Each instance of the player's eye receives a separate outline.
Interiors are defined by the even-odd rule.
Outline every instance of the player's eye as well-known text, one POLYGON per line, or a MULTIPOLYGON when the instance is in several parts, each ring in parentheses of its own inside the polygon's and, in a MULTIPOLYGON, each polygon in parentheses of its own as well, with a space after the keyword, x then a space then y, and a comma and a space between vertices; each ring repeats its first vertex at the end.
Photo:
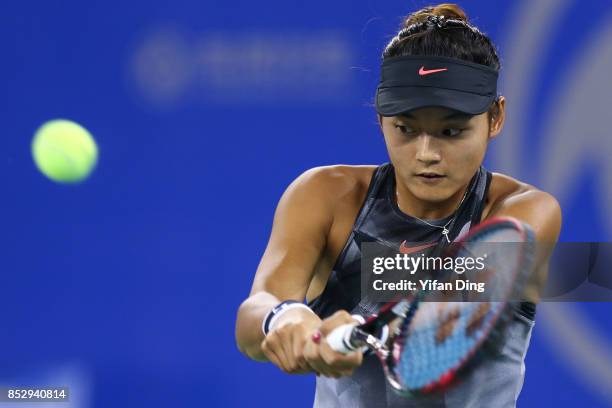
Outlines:
POLYGON ((463 130, 464 129, 452 128, 448 128, 442 130, 441 134, 446 137, 454 137, 460 135, 463 130))
POLYGON ((414 133, 414 130, 408 126, 404 125, 396 124, 395 127, 397 129, 403 134, 410 134, 414 133))

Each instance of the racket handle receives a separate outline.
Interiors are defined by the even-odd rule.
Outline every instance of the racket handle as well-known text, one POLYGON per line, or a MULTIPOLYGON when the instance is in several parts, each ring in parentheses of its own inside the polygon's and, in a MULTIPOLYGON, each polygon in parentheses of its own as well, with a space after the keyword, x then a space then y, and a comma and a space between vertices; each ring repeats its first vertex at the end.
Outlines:
POLYGON ((352 333, 357 324, 345 324, 335 328, 330 334, 326 336, 326 340, 330 347, 335 351, 347 354, 348 353, 359 349, 359 347, 356 347, 351 344, 352 333))

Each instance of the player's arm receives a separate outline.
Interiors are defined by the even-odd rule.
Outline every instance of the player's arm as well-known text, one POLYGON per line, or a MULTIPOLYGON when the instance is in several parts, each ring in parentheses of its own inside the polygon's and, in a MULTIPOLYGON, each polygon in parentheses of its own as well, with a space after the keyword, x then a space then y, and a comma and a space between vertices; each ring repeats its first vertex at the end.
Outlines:
POLYGON ((321 326, 321 319, 307 308, 295 308, 283 313, 275 323, 274 328, 265 338, 262 329, 262 321, 270 310, 281 302, 287 300, 302 301, 313 278, 314 273, 325 252, 328 233, 333 223, 334 206, 346 185, 333 167, 314 168, 303 174, 290 185, 283 195, 277 207, 269 242, 257 270, 250 295, 239 308, 236 327, 236 338, 239 349, 252 359, 263 361, 269 360, 287 372, 296 373, 314 370, 332 375, 336 372, 323 364, 317 365, 318 355, 311 355, 312 364, 307 363, 304 355, 306 343, 321 326))
POLYGON ((562 219, 561 209, 557 201, 552 195, 529 186, 524 185, 501 200, 492 209, 488 217, 506 216, 515 218, 529 225, 534 231, 537 244, 535 273, 531 277, 528 283, 525 294, 526 300, 538 303, 540 294, 546 283, 549 259, 560 232, 562 219))

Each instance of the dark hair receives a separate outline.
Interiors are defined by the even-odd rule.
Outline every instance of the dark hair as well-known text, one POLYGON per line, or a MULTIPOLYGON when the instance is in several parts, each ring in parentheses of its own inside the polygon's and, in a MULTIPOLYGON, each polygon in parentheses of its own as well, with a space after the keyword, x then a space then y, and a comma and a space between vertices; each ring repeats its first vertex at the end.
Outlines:
MULTIPOLYGON (((426 7, 410 14, 405 18, 401 28, 397 35, 393 37, 383 51, 383 59, 398 56, 436 56, 454 58, 488 66, 499 72, 501 66, 495 45, 488 36, 469 23, 467 15, 457 4, 444 3, 436 6, 426 7)), ((495 99, 490 114, 497 115, 499 98, 495 99)))
POLYGON ((439 56, 459 59, 491 67, 499 71, 500 63, 495 46, 487 35, 469 23, 468 18, 463 10, 456 4, 445 3, 435 6, 425 7, 407 16, 400 31, 386 46, 383 53, 383 59, 396 56, 416 55, 427 56, 439 56))

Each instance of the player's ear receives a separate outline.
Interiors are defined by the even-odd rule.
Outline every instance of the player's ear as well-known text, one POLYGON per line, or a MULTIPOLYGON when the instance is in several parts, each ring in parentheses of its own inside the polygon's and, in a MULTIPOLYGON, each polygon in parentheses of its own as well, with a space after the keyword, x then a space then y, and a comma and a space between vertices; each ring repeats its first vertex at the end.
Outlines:
POLYGON ((496 99, 488 113, 489 127, 489 139, 493 139, 498 136, 502 129, 505 121, 505 97, 500 95, 496 99))

